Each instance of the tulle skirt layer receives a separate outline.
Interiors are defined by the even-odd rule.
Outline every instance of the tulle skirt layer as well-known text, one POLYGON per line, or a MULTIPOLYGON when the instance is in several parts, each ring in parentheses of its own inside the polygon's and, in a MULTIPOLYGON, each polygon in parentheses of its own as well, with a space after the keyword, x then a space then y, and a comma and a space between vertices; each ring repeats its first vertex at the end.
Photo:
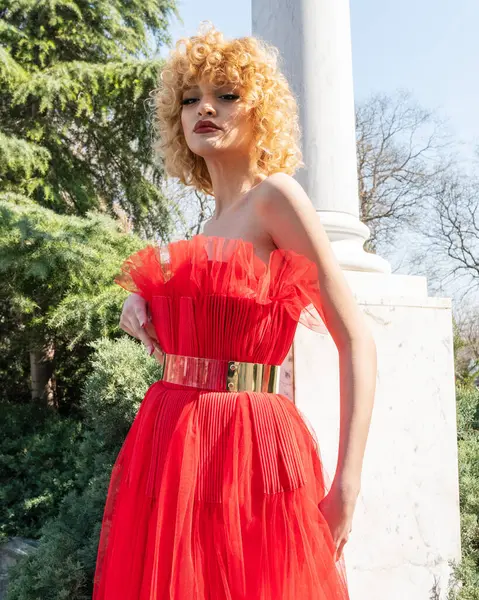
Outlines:
POLYGON ((257 392, 212 392, 159 381, 149 388, 113 467, 104 512, 96 565, 93 600, 345 600, 349 599, 343 558, 334 561, 334 543, 326 521, 318 507, 327 490, 324 472, 314 432, 298 409, 285 395, 257 392))

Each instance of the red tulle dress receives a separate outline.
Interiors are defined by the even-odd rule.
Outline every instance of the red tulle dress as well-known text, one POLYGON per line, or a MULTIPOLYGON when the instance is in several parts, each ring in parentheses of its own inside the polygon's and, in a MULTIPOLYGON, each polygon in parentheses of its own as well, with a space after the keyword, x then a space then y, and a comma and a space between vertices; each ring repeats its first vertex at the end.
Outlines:
MULTIPOLYGON (((93 600, 348 600, 344 557, 335 562, 333 537, 318 506, 330 486, 320 455, 315 433, 300 410, 287 396, 278 393, 214 391, 160 380, 150 385, 113 466, 103 517, 95 572, 93 600)), ((251 241, 199 234, 190 239, 171 242, 164 246, 149 245, 125 259, 115 283, 147 299, 160 346, 166 353, 281 365, 290 349, 298 322, 320 333, 327 333, 321 303, 316 264, 300 253, 280 248, 273 251, 267 264, 255 255, 251 241)))

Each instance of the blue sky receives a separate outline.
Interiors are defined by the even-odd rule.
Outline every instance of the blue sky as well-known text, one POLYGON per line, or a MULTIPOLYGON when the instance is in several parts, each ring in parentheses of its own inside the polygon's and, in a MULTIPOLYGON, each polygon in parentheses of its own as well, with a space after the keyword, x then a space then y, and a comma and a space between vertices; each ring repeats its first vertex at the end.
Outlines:
MULTIPOLYGON (((363 100, 375 92, 393 93, 399 88, 409 90, 417 102, 425 109, 437 110, 439 115, 447 120, 449 130, 457 141, 462 143, 462 157, 472 160, 474 148, 479 145, 479 34, 479 0, 460 0, 455 2, 443 0, 404 0, 400 3, 375 0, 351 1, 351 29, 353 53, 353 75, 356 102, 363 100)), ((230 38, 251 34, 251 2, 246 0, 239 0, 235 3, 227 3, 223 0, 179 0, 178 5, 183 24, 175 18, 170 21, 170 31, 174 41, 184 35, 193 35, 202 20, 210 20, 230 38)), ((166 55, 166 47, 160 54, 166 55)))

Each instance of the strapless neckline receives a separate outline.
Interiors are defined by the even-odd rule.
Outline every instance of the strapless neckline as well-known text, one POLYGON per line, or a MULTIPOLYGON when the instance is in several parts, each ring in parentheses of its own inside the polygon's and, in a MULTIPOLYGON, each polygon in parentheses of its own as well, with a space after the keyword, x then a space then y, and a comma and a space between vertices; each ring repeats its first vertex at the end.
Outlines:
MULTIPOLYGON (((265 270, 270 271, 272 262, 276 254, 289 254, 292 258, 299 257, 308 262, 316 267, 316 263, 307 256, 292 249, 277 247, 270 252, 269 259, 267 262, 265 261, 254 252, 254 244, 252 241, 241 238, 229 238, 225 236, 217 235, 207 235, 203 233, 193 235, 191 238, 185 239, 181 239, 169 242, 164 246, 171 246, 172 244, 183 243, 193 243, 196 241, 205 242, 212 239, 221 241, 221 245, 227 243, 231 243, 235 246, 244 246, 255 260, 262 264, 265 270)), ((226 261, 219 261, 215 258, 206 260, 208 263, 213 262, 228 262, 226 261)))

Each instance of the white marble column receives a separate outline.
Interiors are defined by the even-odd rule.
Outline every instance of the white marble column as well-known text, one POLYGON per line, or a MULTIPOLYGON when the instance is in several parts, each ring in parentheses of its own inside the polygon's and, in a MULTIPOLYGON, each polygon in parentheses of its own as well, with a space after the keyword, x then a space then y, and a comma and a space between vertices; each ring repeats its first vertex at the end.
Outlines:
POLYGON ((338 261, 346 269, 390 273, 390 264, 380 257, 363 251, 363 245, 369 236, 369 228, 359 220, 355 125, 349 7, 347 0, 304 0, 300 2, 293 0, 252 0, 253 33, 272 43, 281 50, 282 68, 300 104, 300 116, 302 132, 302 150, 306 167, 297 172, 296 178, 309 193, 333 244, 338 261))
MULTIPOLYGON (((299 101, 305 167, 295 175, 309 195, 328 234, 336 256, 374 335, 378 352, 378 372, 375 405, 364 462, 362 482, 351 537, 344 550, 352 600, 446 600, 450 559, 460 559, 459 501, 451 303, 449 298, 428 298, 426 278, 392 274, 388 261, 362 250, 370 231, 359 219, 349 3, 345 0, 252 0, 252 34, 272 43, 281 51, 281 67, 299 101)), ((323 461, 330 480, 334 476, 339 438, 339 355, 331 337, 316 334, 299 325, 292 350, 285 362, 279 389, 294 401, 316 433, 323 461)))

